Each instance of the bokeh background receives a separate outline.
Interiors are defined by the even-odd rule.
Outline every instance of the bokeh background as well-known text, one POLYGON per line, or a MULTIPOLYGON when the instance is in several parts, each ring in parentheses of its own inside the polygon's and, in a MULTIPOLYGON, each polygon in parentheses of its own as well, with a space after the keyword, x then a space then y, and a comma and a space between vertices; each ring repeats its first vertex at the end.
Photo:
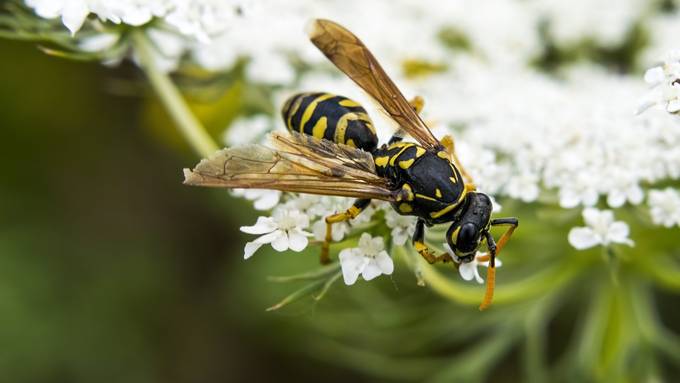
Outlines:
POLYGON ((183 187, 181 169, 194 163, 197 157, 180 140, 158 105, 149 97, 142 74, 134 67, 126 65, 113 70, 90 63, 76 63, 46 56, 31 45, 0 40, 2 84, 0 91, 0 152, 4 169, 0 187, 2 211, 0 245, 0 374, 4 382, 228 382, 282 380, 310 381, 320 379, 327 381, 360 380, 358 374, 300 352, 296 336, 277 314, 266 313, 267 299, 252 303, 252 297, 267 289, 266 274, 258 274, 242 262, 243 237, 237 227, 256 216, 243 200, 233 199, 226 193, 183 187))

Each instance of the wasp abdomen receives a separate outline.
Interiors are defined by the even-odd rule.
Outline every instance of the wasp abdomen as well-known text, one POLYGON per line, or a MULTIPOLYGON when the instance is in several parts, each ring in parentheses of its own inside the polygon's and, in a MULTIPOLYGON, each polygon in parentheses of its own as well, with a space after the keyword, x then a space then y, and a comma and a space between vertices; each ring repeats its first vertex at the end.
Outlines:
POLYGON ((282 116, 289 130, 296 132, 362 149, 368 152, 372 152, 377 148, 378 140, 371 120, 366 111, 359 103, 342 96, 326 93, 301 93, 293 96, 286 101, 282 110, 282 116))

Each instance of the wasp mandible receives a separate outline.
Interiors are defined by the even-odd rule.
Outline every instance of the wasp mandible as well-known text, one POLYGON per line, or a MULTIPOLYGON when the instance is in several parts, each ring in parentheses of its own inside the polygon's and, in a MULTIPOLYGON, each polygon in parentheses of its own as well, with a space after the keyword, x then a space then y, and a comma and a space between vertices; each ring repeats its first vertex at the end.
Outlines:
POLYGON ((486 244, 489 260, 486 293, 480 309, 488 307, 492 300, 495 281, 495 259, 519 224, 516 218, 491 218, 492 202, 486 194, 479 192, 456 156, 453 138, 446 136, 440 141, 436 139, 419 115, 424 102, 418 97, 409 102, 387 75, 372 54, 356 36, 340 25, 329 20, 317 19, 310 24, 309 35, 312 42, 334 64, 377 102, 400 127, 388 143, 378 147, 378 139, 369 116, 361 105, 347 98, 327 93, 304 93, 293 96, 283 105, 282 116, 291 134, 272 133, 271 138, 275 150, 259 144, 223 149, 210 158, 202 161, 192 170, 185 170, 185 184, 229 188, 254 188, 358 198, 347 211, 326 217, 327 230, 321 253, 321 262, 328 263, 333 224, 353 219, 367 207, 372 199, 388 201, 399 214, 418 217, 413 238, 413 247, 430 264, 452 261, 456 264, 471 262, 482 244, 486 244), (425 226, 451 222, 445 237, 454 254, 435 255, 424 242, 425 226), (492 226, 508 226, 497 243, 489 231, 492 226), (402 141, 406 133, 418 143, 402 141))

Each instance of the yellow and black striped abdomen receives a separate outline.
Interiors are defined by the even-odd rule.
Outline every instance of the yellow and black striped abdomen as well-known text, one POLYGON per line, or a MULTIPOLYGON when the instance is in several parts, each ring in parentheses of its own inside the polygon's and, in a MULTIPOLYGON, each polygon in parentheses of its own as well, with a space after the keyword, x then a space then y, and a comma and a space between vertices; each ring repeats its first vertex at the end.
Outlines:
POLYGON ((372 152, 377 148, 378 140, 374 127, 365 109, 358 103, 345 97, 327 93, 301 93, 293 96, 286 101, 282 110, 282 116, 288 129, 292 131, 305 134, 362 149, 368 152, 372 152))

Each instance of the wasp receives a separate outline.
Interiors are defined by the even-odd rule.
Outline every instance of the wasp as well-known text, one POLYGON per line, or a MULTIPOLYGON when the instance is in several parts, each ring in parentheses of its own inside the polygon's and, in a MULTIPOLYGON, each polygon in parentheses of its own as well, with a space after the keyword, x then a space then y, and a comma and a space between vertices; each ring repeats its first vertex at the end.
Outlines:
POLYGON ((329 245, 332 240, 332 225, 358 217, 373 199, 388 201, 399 214, 418 217, 412 241, 415 250, 430 264, 453 261, 455 265, 472 261, 482 244, 486 244, 489 262, 486 293, 480 309, 488 307, 492 300, 495 283, 495 259, 519 224, 516 218, 491 218, 492 202, 486 194, 478 192, 470 176, 460 164, 452 137, 448 136, 438 141, 419 115, 423 105, 423 99, 418 97, 409 102, 388 76, 370 51, 353 33, 333 21, 318 19, 310 24, 309 35, 311 42, 338 68, 374 99, 399 127, 388 143, 378 147, 378 138, 370 118, 363 107, 352 99, 328 93, 302 93, 289 98, 283 107, 282 116, 290 133, 274 133, 270 136, 274 149, 258 144, 223 149, 208 159, 204 159, 192 170, 185 169, 185 184, 214 187, 271 189, 284 191, 357 198, 352 206, 344 212, 326 217, 326 234, 321 251, 321 262, 329 262, 329 245), (426 245, 424 239, 425 227, 451 222, 446 234, 446 240, 453 253, 437 255, 426 245), (507 226, 497 243, 489 231, 493 226, 507 226), (408 133, 416 142, 403 141, 408 133))

